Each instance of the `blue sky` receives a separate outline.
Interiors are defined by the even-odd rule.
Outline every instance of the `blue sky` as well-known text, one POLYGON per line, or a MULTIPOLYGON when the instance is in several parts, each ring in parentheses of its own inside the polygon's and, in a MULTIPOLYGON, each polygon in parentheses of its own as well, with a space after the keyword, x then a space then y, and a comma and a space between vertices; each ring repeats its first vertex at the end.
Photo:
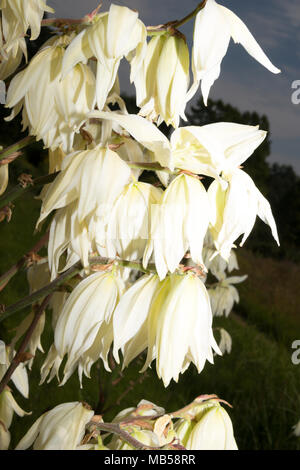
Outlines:
MULTIPOLYGON (((268 161, 292 165, 300 175, 300 105, 293 104, 291 99, 292 91, 292 82, 300 79, 300 0, 290 0, 286 2, 279 0, 220 0, 219 3, 231 9, 243 20, 274 64, 282 70, 281 74, 275 76, 250 57, 240 45, 236 45, 232 42, 227 54, 223 61, 221 75, 213 87, 210 95, 212 99, 222 98, 225 102, 229 102, 244 111, 255 111, 268 116, 271 126, 272 154, 268 161)), ((112 2, 138 10, 141 18, 146 25, 154 25, 183 17, 198 4, 198 0, 128 0, 120 0, 113 2, 109 0, 102 0, 102 11, 107 10, 112 2)), ((78 18, 91 11, 97 6, 98 0, 48 0, 48 4, 54 7, 56 11, 55 17, 63 17, 78 18)), ((128 66, 122 65, 120 81, 124 91, 135 93, 128 80, 128 66)), ((193 20, 179 29, 187 36, 188 43, 192 45, 193 20)), ((196 95, 197 100, 200 95, 200 91, 196 95)))

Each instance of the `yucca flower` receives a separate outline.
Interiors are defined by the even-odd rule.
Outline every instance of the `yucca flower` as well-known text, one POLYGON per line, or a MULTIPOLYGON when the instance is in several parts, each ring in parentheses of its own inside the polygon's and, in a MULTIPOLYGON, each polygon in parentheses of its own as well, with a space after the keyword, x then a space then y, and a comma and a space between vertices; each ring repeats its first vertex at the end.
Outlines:
POLYGON ((93 56, 97 58, 97 70, 96 89, 97 105, 99 110, 102 110, 106 101, 107 97, 115 82, 120 62, 123 57, 127 58, 131 64, 131 81, 133 81, 138 70, 145 53, 147 32, 145 25, 138 18, 138 13, 126 7, 111 4, 109 11, 96 16, 92 25, 84 29, 71 43, 67 50, 63 64, 63 76, 65 77, 74 66, 80 62, 85 62, 93 56))
POLYGON ((186 96, 189 83, 189 50, 184 38, 173 35, 165 34, 165 35, 154 36, 150 41, 147 47, 147 52, 142 66, 136 77, 135 82, 137 97, 137 104, 141 109, 139 114, 153 121, 157 121, 158 125, 165 121, 167 125, 178 127, 180 117, 186 120, 184 112, 186 104, 186 96))
POLYGON ((144 255, 143 262, 145 268, 153 252, 156 269, 161 280, 165 277, 168 271, 173 273, 189 248, 192 260, 199 265, 203 265, 202 252, 203 242, 209 223, 209 203, 207 193, 201 182, 197 178, 185 174, 181 174, 175 178, 164 192, 159 204, 152 205, 151 222, 151 235, 144 255))
POLYGON ((64 369, 64 378, 62 384, 66 382, 79 364, 79 375, 81 381, 82 371, 89 377, 89 370, 91 366, 90 361, 94 362, 101 356, 108 370, 107 356, 112 339, 112 315, 122 293, 124 286, 118 274, 114 272, 98 272, 89 276, 78 284, 68 298, 58 319, 55 330, 55 348, 62 359, 67 353, 68 359, 64 369))
POLYGON ((212 348, 218 353, 220 352, 212 334, 212 316, 208 294, 204 285, 198 277, 190 273, 185 275, 175 274, 169 276, 161 283, 156 275, 145 275, 124 293, 116 309, 113 320, 114 334, 114 356, 118 361, 118 352, 120 348, 124 356, 124 365, 126 365, 146 348, 149 349, 143 371, 156 359, 156 369, 166 388, 172 379, 177 382, 179 378, 179 374, 184 372, 192 361, 196 366, 200 374, 207 360, 213 364, 213 357, 212 348))
POLYGON ((97 110, 89 113, 87 117, 101 119, 105 121, 111 121, 115 124, 117 124, 127 131, 133 138, 149 152, 151 162, 158 162, 161 166, 166 167, 171 170, 174 170, 174 165, 170 143, 167 137, 159 130, 155 124, 140 116, 132 114, 122 114, 118 112, 113 112, 97 111, 97 110))
POLYGON ((13 108, 13 112, 7 120, 11 120, 23 108, 23 131, 28 127, 30 135, 36 136, 37 140, 42 139, 46 147, 54 150, 60 146, 66 152, 71 151, 75 134, 86 120, 86 114, 94 108, 95 100, 95 78, 90 68, 84 64, 79 64, 74 67, 68 76, 61 80, 62 62, 66 45, 71 39, 67 36, 62 36, 49 45, 44 46, 32 59, 26 69, 18 73, 11 81, 7 93, 6 107, 13 108))
POLYGON ((197 89, 200 81, 204 103, 207 104, 208 95, 211 87, 220 74, 222 60, 226 54, 231 37, 235 43, 240 43, 250 55, 270 71, 275 74, 280 73, 280 70, 272 64, 244 23, 229 9, 219 4, 214 0, 207 0, 205 7, 196 15, 193 40, 192 64, 194 79, 194 83, 189 92, 189 99, 193 96, 197 89))
MULTIPOLYGON (((20 393, 26 398, 28 398, 29 391, 29 387, 28 378, 26 367, 24 363, 20 363, 13 374, 12 373, 11 379, 14 384, 20 393)), ((6 346, 4 342, 0 339, 0 380, 2 379, 8 368, 15 354, 15 352, 10 346, 6 346)))
POLYGON ((74 450, 80 447, 81 440, 84 437, 86 424, 90 421, 94 413, 88 406, 83 403, 77 402, 71 402, 59 405, 39 417, 18 444, 15 450, 24 450, 33 445, 33 450, 74 450))
POLYGON ((238 290, 234 286, 234 285, 245 281, 248 276, 246 275, 242 276, 236 276, 224 278, 214 287, 207 289, 210 297, 212 311, 214 316, 221 316, 225 315, 227 317, 232 310, 234 303, 239 303, 239 297, 238 290))
POLYGON ((257 215, 266 223, 270 226, 274 238, 279 246, 279 240, 276 225, 269 202, 266 199, 257 188, 250 176, 240 169, 237 169, 230 174, 226 176, 228 183, 227 189, 223 189, 220 183, 215 180, 210 186, 208 190, 208 195, 210 202, 210 230, 217 250, 225 260, 229 259, 230 253, 235 241, 242 235, 243 236, 240 246, 242 246, 251 232, 255 222, 257 215))
POLYGON ((232 349, 232 339, 230 335, 225 329, 221 328, 219 329, 220 333, 220 338, 219 347, 222 353, 223 354, 227 353, 230 354, 232 349))
POLYGON ((20 0, 1 0, 0 6, 2 29, 0 44, 0 53, 4 58, 7 54, 11 56, 10 59, 14 58, 21 61, 23 52, 27 61, 27 52, 26 43, 24 37, 29 27, 31 31, 30 36, 31 41, 37 39, 40 33, 42 19, 45 12, 54 13, 54 10, 46 4, 47 2, 43 0, 20 0), (3 37, 3 44, 2 41, 2 35, 3 37))
POLYGON ((84 151, 79 151, 72 153, 65 157, 62 163, 61 172, 49 186, 46 193, 43 198, 41 213, 38 224, 47 217, 50 212, 68 205, 75 201, 78 201, 78 221, 82 222, 97 210, 110 212, 113 203, 116 198, 121 192, 125 185, 129 183, 131 179, 131 172, 128 166, 116 153, 109 149, 99 145, 92 149, 84 151))
POLYGON ((205 404, 201 407, 194 420, 182 419, 176 423, 175 428, 177 435, 184 446, 188 450, 238 450, 234 436, 232 423, 228 414, 224 408, 217 402, 212 401, 205 404))
POLYGON ((172 155, 175 167, 198 174, 210 176, 216 179, 220 179, 219 176, 223 171, 227 173, 239 167, 254 151, 262 142, 266 137, 267 133, 259 128, 259 126, 253 126, 224 122, 219 122, 202 126, 188 126, 179 128, 174 131, 170 139, 172 155))
POLYGON ((0 9, 2 14, 3 34, 6 41, 10 41, 15 38, 16 30, 19 32, 19 28, 21 27, 24 36, 29 27, 31 31, 30 40, 36 40, 40 33, 41 21, 45 12, 54 13, 54 9, 48 6, 47 5, 47 1, 43 0, 26 0, 26 5, 24 4, 24 0, 1 0, 0 9))
POLYGON ((293 427, 293 433, 296 437, 300 437, 300 421, 295 425, 293 427))
POLYGON ((162 195, 162 190, 146 183, 140 182, 136 182, 126 186, 115 202, 112 209, 105 233, 105 238, 104 242, 108 258, 115 258, 117 254, 123 259, 130 260, 135 260, 142 258, 147 244, 150 232, 150 217, 152 205, 158 203, 162 195))
POLYGON ((0 450, 4 450, 8 449, 10 442, 10 436, 9 429, 11 425, 14 413, 21 417, 31 414, 26 412, 19 406, 15 400, 8 386, 0 395, 0 450))
POLYGON ((204 264, 211 273, 220 281, 226 278, 226 269, 229 273, 234 270, 238 270, 239 268, 235 251, 231 250, 228 261, 223 258, 216 251, 214 247, 210 247, 204 246, 203 253, 204 264))
MULTIPOLYGON (((6 80, 19 66, 22 60, 23 55, 24 53, 27 61, 26 48, 26 43, 24 38, 22 38, 15 40, 12 47, 7 51, 3 51, 1 43, 1 36, 0 39, 0 80, 6 80)), ((0 37, 1 35, 1 21, 0 23, 0 37)))
POLYGON ((5 192, 8 184, 9 178, 9 173, 8 164, 4 164, 6 165, 0 165, 0 196, 5 192))

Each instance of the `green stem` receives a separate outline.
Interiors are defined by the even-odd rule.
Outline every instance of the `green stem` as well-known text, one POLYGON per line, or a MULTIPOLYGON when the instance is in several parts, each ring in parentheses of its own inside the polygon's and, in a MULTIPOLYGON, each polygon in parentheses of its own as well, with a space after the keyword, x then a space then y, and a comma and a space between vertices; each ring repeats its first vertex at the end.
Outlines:
MULTIPOLYGON (((70 268, 47 285, 42 288, 23 298, 14 304, 8 306, 0 316, 0 323, 15 313, 33 304, 38 302, 38 301, 54 291, 64 283, 74 277, 83 269, 81 262, 80 260, 70 268)), ((148 274, 156 272, 153 264, 149 265, 148 269, 143 268, 142 263, 123 260, 116 260, 116 263, 120 266, 138 270, 148 274)), ((91 266, 98 264, 107 265, 110 260, 100 257, 91 257, 89 260, 91 266)))
POLYGON ((10 365, 2 379, 0 383, 0 394, 2 393, 14 372, 19 365, 22 361, 22 357, 27 347, 33 333, 38 323, 50 300, 52 293, 45 297, 45 298, 40 306, 37 306, 36 312, 32 321, 21 343, 17 353, 15 355, 10 365))
POLYGON ((198 5, 191 13, 187 15, 183 18, 182 19, 177 21, 173 24, 173 22, 171 22, 173 27, 177 28, 182 25, 189 21, 191 19, 198 14, 198 12, 202 10, 205 6, 207 2, 207 0, 202 0, 198 5))
POLYGON ((99 431, 104 431, 118 435, 123 440, 136 449, 143 450, 158 450, 161 448, 159 447, 154 447, 148 446, 144 444, 137 440, 133 437, 127 432, 121 428, 119 424, 109 423, 96 423, 90 422, 91 425, 96 427, 99 431))
POLYGON ((5 287, 10 280, 19 270, 23 268, 24 265, 29 261, 32 256, 40 251, 42 247, 44 247, 48 241, 49 237, 49 232, 46 232, 45 234, 28 253, 27 253, 15 264, 10 268, 7 272, 0 276, 0 292, 5 287))
POLYGON ((35 137, 31 136, 28 136, 4 149, 0 152, 0 160, 2 160, 8 157, 12 154, 31 144, 35 141, 35 137))
POLYGON ((6 193, 1 197, 0 198, 0 210, 11 202, 13 201, 23 194, 29 191, 34 187, 38 187, 48 183, 52 182, 59 172, 55 172, 48 175, 45 175, 37 178, 33 180, 31 184, 30 183, 25 186, 20 183, 7 193, 6 193))
POLYGON ((151 26, 147 27, 147 31, 148 35, 152 35, 151 36, 164 34, 167 30, 171 31, 181 26, 190 20, 195 16, 204 8, 207 2, 207 0, 202 0, 194 10, 183 18, 179 20, 177 20, 171 21, 163 25, 155 26, 151 26))

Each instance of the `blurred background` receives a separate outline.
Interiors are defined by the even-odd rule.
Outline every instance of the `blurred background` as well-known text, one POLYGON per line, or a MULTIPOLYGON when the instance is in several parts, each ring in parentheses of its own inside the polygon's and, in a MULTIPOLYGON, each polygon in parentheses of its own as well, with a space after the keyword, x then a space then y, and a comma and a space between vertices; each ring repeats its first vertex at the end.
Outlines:
MULTIPOLYGON (((218 121, 227 121, 260 126, 269 136, 245 164, 244 168, 270 203, 277 223, 281 245, 279 249, 272 239, 269 228, 257 219, 255 228, 243 248, 237 250, 240 269, 238 275, 248 274, 248 279, 239 286, 240 302, 228 318, 214 318, 214 327, 223 327, 231 334, 233 342, 231 354, 216 358, 214 366, 208 364, 199 376, 193 366, 181 377, 178 384, 172 383, 166 390, 151 369, 141 376, 138 372, 143 362, 143 357, 136 360, 133 367, 122 372, 115 364, 112 374, 106 373, 99 362, 93 366, 90 380, 85 378, 81 390, 75 373, 64 387, 58 387, 55 379, 49 384, 39 385, 39 370, 45 355, 38 351, 30 376, 30 396, 27 401, 16 391, 15 396, 19 404, 27 411, 35 410, 32 415, 21 419, 15 415, 11 429, 13 447, 39 415, 62 402, 78 400, 86 401, 107 420, 126 407, 135 405, 143 398, 165 407, 169 412, 181 407, 201 394, 215 393, 233 405, 229 412, 232 419, 239 449, 300 449, 300 439, 292 435, 292 427, 300 418, 300 365, 293 365, 291 360, 293 340, 300 339, 300 265, 300 158, 299 154, 300 144, 299 126, 300 106, 292 103, 292 82, 300 78, 299 57, 300 6, 297 0, 291 0, 288 4, 277 0, 243 2, 219 1, 232 10, 244 21, 275 65, 282 69, 282 74, 275 77, 249 57, 240 46, 231 45, 223 63, 221 75, 213 87, 208 107, 204 106, 199 92, 187 108, 188 122, 181 125, 202 125, 218 121)), ((40 203, 35 192, 29 191, 14 203, 11 222, 2 221, 0 227, 1 247, 0 274, 4 272, 32 247, 42 234, 34 234, 34 227, 39 214, 40 203)), ((139 10, 141 19, 149 26, 183 17, 197 5, 197 1, 151 0, 129 0, 115 2, 139 10)), ((10 186, 15 185, 20 174, 27 173, 35 177, 48 172, 47 153, 39 142, 24 150, 24 157, 19 158, 10 165, 10 186)), ((56 9, 56 17, 82 17, 97 6, 96 0, 51 0, 47 2, 56 9)), ((25 270, 16 275, 1 294, 0 304, 10 305, 28 293, 25 270)), ((22 137, 19 117, 8 124, 2 119, 10 113, 2 106, 0 110, 0 143, 4 148, 22 137)), ((128 66, 123 64, 120 74, 122 93, 130 112, 136 112, 134 93, 128 79, 128 66)), ((0 337, 8 342, 13 335, 13 329, 30 310, 26 309, 0 325, 0 337)), ((38 41, 28 41, 30 56, 34 55, 40 46, 52 33, 50 29, 44 27, 38 41)), ((47 322, 41 343, 46 353, 52 341, 50 321, 47 322)), ((181 28, 191 45, 192 39, 193 21, 181 28)), ((105 0, 102 9, 106 10, 112 2, 105 0)), ((171 129, 161 127, 168 136, 171 129)))

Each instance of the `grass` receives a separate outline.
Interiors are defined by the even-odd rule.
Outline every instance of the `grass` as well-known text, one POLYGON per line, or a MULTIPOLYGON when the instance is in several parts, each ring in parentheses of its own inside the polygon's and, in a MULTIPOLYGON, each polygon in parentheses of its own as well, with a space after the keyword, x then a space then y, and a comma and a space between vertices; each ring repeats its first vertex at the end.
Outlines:
POLYGON ((289 261, 280 261, 269 258, 258 257, 249 251, 243 249, 239 251, 238 256, 241 273, 248 273, 248 279, 243 283, 238 286, 241 300, 240 304, 237 308, 238 313, 259 329, 278 342, 283 344, 290 349, 292 342, 296 339, 300 339, 300 322, 299 299, 300 273, 300 266, 289 261))

